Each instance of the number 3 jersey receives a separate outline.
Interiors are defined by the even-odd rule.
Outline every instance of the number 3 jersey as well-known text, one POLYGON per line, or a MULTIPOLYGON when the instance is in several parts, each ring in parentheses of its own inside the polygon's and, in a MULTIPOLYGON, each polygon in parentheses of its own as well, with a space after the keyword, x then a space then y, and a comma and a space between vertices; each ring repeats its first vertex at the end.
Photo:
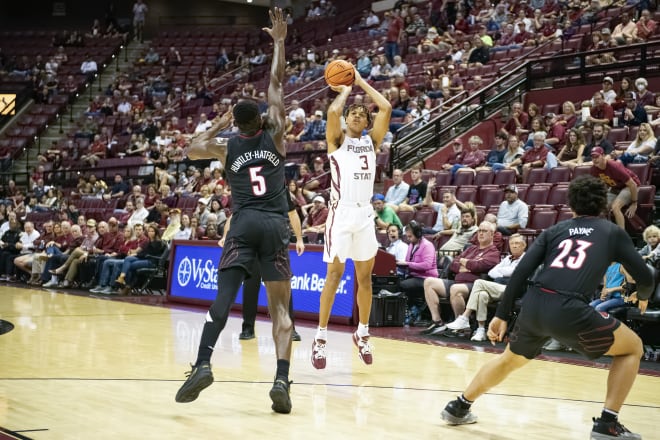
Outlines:
POLYGON ((352 138, 345 136, 342 145, 336 150, 328 155, 330 163, 331 177, 331 202, 338 202, 355 203, 365 206, 369 204, 373 195, 376 165, 376 155, 374 146, 370 136, 366 135, 359 138, 352 138))
POLYGON ((266 131, 261 130, 253 136, 249 137, 241 135, 231 138, 228 142, 225 169, 227 178, 231 187, 232 197, 232 210, 239 210, 243 208, 251 208, 266 211, 286 214, 288 210, 287 191, 285 184, 284 159, 277 150, 270 134, 266 131))

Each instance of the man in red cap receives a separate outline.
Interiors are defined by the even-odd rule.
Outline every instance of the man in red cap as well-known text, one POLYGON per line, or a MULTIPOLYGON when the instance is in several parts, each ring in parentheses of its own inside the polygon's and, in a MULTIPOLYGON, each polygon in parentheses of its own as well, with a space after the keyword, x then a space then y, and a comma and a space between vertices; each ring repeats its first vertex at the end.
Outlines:
POLYGON ((304 186, 304 190, 317 193, 323 190, 329 189, 330 183, 330 173, 324 169, 324 161, 322 157, 318 156, 313 160, 313 166, 314 170, 311 174, 311 178, 304 186))
POLYGON ((629 219, 634 216, 637 208, 638 198, 638 189, 640 181, 636 174, 631 171, 620 162, 606 158, 604 150, 599 145, 591 149, 592 166, 590 171, 592 175, 601 179, 609 189, 607 194, 608 198, 608 207, 611 211, 615 219, 615 221, 620 227, 625 229, 625 220, 623 212, 623 208, 629 204, 625 214, 629 219))

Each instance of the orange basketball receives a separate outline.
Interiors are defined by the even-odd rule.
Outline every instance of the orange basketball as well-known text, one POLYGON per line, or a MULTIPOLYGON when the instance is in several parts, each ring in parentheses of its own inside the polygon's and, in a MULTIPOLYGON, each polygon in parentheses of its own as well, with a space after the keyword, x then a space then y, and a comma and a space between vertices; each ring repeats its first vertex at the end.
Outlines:
POLYGON ((325 77, 326 83, 331 86, 347 85, 348 86, 352 85, 355 79, 354 72, 354 68, 352 64, 343 60, 334 60, 327 65, 324 73, 325 77))

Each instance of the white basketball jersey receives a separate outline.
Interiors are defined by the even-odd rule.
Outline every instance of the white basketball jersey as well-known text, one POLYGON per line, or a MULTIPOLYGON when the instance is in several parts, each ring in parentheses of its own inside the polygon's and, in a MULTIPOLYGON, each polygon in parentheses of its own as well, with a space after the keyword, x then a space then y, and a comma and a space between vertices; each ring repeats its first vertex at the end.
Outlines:
POLYGON ((370 136, 366 135, 359 138, 352 138, 345 136, 342 144, 339 148, 329 155, 332 182, 331 183, 331 202, 359 203, 365 205, 369 204, 373 195, 376 167, 376 157, 374 145, 370 136))

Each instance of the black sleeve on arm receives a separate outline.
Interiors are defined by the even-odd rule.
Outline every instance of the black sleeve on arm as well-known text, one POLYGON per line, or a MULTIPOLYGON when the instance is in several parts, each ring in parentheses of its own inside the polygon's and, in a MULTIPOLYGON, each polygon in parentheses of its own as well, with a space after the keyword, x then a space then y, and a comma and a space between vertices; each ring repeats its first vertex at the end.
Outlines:
POLYGON ((296 206, 294 203, 292 198, 289 194, 288 189, 287 190, 287 195, 286 193, 288 204, 288 211, 294 211, 296 210, 296 206))
POLYGON ((495 316, 506 321, 510 321, 515 300, 523 295, 528 287, 527 280, 544 260, 546 248, 545 241, 546 232, 544 232, 536 239, 530 248, 521 259, 510 278, 496 310, 495 316))
POLYGON ((618 260, 635 281, 637 288, 637 298, 641 300, 646 300, 650 298, 654 291, 655 285, 655 281, 652 268, 646 264, 644 260, 635 248, 630 237, 626 232, 619 228, 620 232, 617 237, 615 237, 617 245, 617 252, 618 260))

